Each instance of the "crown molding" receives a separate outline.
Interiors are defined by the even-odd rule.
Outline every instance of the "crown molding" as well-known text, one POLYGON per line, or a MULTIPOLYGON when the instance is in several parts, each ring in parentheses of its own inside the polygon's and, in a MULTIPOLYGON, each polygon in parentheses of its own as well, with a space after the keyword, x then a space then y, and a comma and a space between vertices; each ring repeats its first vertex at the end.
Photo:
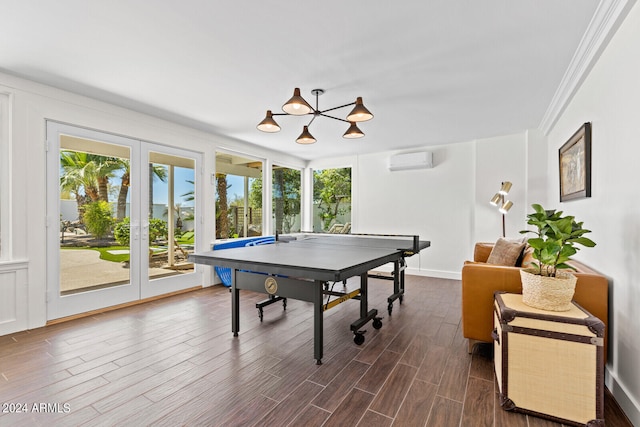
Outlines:
POLYGON ((621 24, 636 0, 601 0, 565 73, 540 123, 539 128, 545 135, 549 133, 572 98, 621 24))

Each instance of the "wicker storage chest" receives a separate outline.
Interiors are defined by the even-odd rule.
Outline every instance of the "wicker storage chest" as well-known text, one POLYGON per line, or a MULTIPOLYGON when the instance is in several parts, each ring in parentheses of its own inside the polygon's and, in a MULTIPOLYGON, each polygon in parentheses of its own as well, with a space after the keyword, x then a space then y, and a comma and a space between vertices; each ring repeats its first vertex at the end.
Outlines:
POLYGON ((536 309, 522 303, 522 295, 496 292, 495 297, 494 326, 495 371, 500 391, 500 401, 503 409, 530 414, 568 425, 604 426, 604 381, 603 346, 604 326, 602 322, 574 303, 568 312, 554 312, 536 309))

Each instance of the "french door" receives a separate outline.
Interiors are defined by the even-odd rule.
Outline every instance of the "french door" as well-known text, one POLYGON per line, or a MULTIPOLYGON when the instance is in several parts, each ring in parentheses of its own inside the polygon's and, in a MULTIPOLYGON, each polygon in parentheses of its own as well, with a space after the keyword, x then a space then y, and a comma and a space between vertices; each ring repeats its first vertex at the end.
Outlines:
POLYGON ((197 197, 198 180, 196 171, 201 167, 202 154, 51 121, 47 123, 47 217, 48 221, 47 248, 47 320, 60 318, 176 291, 200 285, 201 276, 187 259, 198 237, 197 216, 201 210, 197 197))

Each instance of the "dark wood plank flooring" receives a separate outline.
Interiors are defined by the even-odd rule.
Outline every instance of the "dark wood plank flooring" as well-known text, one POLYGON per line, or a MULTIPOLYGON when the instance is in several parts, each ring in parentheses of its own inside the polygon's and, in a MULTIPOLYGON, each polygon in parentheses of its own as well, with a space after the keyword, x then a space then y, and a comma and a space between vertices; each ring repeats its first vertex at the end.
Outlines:
MULTIPOLYGON (((225 287, 214 287, 29 331, 0 337, 0 404, 7 410, 23 409, 26 413, 0 413, 0 425, 87 426, 325 426, 559 426, 549 421, 503 411, 499 406, 490 345, 478 345, 470 356, 460 330, 460 281, 408 276, 407 294, 401 306, 396 301, 392 317, 386 314, 386 298, 392 289, 388 281, 370 280, 370 307, 378 308, 383 317, 383 327, 377 331, 367 324, 364 345, 355 345, 348 325, 358 316, 358 303, 350 300, 326 312, 324 325, 325 339, 323 365, 317 366, 313 358, 312 307, 307 303, 289 300, 286 312, 279 303, 266 308, 264 322, 260 324, 254 304, 265 295, 242 292, 241 335, 235 339, 230 331, 230 293, 225 287)), ((630 426, 610 395, 606 395, 606 426, 630 426)))

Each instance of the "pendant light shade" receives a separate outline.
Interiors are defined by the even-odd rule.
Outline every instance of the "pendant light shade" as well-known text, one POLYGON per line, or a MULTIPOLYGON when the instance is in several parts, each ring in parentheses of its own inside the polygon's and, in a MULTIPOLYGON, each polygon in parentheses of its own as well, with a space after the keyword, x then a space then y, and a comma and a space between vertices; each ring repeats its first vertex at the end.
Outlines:
POLYGON ((303 131, 297 139, 296 142, 300 144, 312 144, 316 142, 316 139, 312 136, 308 130, 308 126, 304 126, 303 131))
POLYGON ((261 131, 270 133, 277 132, 281 130, 280 126, 276 123, 272 116, 272 111, 267 109, 266 117, 257 125, 257 129, 261 131))
POLYGON ((356 123, 352 122, 351 121, 349 129, 343 134, 343 137, 346 138, 351 139, 360 138, 364 136, 364 133, 357 127, 356 123))
POLYGON ((357 97, 357 99, 354 107, 347 117, 347 120, 351 122, 358 122, 372 120, 373 116, 369 110, 363 105, 362 97, 357 97))
POLYGON ((314 109, 301 97, 299 88, 294 88, 294 95, 284 104, 282 108, 285 113, 293 115, 305 115, 311 113, 314 109))

